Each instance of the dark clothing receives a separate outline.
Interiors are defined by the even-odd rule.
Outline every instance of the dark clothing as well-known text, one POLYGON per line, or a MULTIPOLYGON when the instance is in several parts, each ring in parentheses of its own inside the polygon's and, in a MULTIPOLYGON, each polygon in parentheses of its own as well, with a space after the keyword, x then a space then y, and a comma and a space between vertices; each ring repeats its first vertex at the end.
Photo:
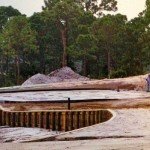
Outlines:
POLYGON ((147 83, 147 91, 150 92, 150 77, 149 75, 146 79, 147 83))

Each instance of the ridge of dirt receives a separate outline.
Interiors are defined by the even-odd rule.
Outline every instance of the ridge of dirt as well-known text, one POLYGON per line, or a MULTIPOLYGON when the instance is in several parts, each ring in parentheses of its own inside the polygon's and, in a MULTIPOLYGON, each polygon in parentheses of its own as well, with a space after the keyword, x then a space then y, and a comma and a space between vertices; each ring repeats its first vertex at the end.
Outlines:
POLYGON ((25 81, 22 85, 23 86, 29 85, 40 84, 46 84, 50 83, 63 82, 78 81, 86 81, 90 80, 89 78, 82 76, 76 73, 69 67, 64 67, 59 69, 58 69, 54 71, 53 71, 48 75, 41 74, 39 73, 31 77, 25 81))

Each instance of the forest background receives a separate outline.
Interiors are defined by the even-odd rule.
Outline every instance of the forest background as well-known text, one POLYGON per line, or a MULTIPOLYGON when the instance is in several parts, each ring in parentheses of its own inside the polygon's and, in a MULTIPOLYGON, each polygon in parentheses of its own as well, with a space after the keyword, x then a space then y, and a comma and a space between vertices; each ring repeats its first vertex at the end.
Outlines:
POLYGON ((1 6, 0 9, 0 86, 6 86, 19 85, 31 76, 37 73, 49 74, 53 70, 63 67, 68 66, 82 75, 92 78, 102 79, 103 78, 114 78, 138 75, 150 72, 150 0, 147 0, 145 9, 139 15, 139 16, 129 21, 127 20, 127 16, 121 14, 111 15, 106 12, 117 11, 117 2, 114 0, 103 0, 99 4, 97 0, 44 0, 45 6, 42 7, 42 12, 35 13, 30 17, 28 17, 12 7, 1 6))

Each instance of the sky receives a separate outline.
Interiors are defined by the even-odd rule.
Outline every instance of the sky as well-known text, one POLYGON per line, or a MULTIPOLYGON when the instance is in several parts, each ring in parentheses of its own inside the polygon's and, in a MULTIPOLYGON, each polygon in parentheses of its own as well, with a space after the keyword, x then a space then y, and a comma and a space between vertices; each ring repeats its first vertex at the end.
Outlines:
MULTIPOLYGON (((43 0, 0 0, 0 6, 11 6, 17 9, 22 13, 28 15, 26 16, 30 16, 35 12, 40 12, 41 10, 41 8, 44 4, 43 0)), ((133 18, 138 16, 139 13, 145 9, 145 1, 147 0, 117 0, 118 2, 118 9, 117 13, 121 13, 122 14, 127 15, 127 16, 129 20, 133 18)))

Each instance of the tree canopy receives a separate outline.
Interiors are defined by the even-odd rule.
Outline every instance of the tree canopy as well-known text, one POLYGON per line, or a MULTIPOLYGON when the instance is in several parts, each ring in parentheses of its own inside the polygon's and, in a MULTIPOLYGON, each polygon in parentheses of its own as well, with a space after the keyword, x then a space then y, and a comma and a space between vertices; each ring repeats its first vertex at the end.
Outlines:
POLYGON ((4 6, 0 6, 0 32, 2 30, 4 26, 11 17, 21 15, 21 14, 18 10, 13 8, 14 7, 9 6, 9 7, 4 6))
POLYGON ((105 78, 109 78, 124 77, 133 75, 137 75, 150 72, 150 0, 146 0, 146 8, 139 15, 139 16, 129 21, 127 20, 127 16, 121 14, 111 15, 107 13, 110 11, 117 11, 117 2, 114 0, 103 0, 101 1, 95 0, 44 0, 43 12, 35 13, 30 17, 23 15, 16 9, 10 6, 9 7, 1 6, 0 9, 0 86, 19 85, 29 77, 37 73, 49 74, 52 71, 61 67, 68 66, 72 68, 79 73, 83 75, 98 79, 105 78))

